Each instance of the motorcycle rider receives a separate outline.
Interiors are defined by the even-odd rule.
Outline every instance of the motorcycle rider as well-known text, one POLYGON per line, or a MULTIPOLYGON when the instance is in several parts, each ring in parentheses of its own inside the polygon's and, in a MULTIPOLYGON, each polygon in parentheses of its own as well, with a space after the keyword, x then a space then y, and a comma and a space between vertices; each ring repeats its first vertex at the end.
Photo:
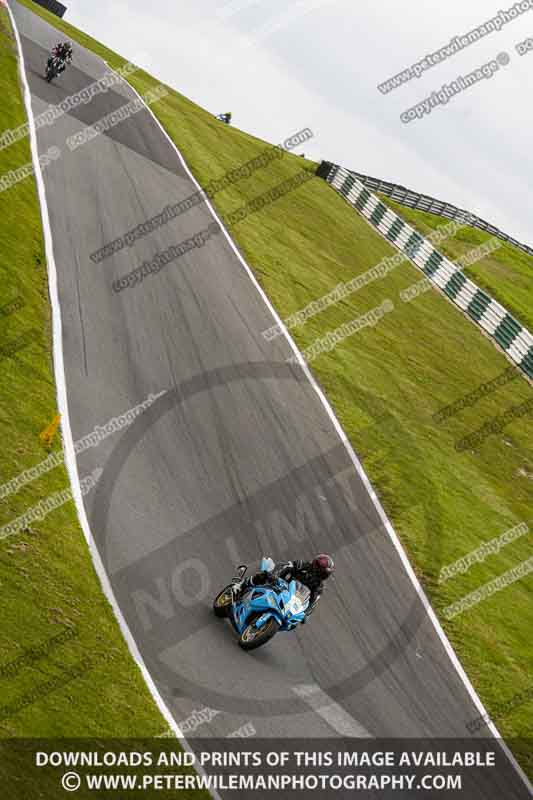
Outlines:
POLYGON ((57 73, 59 74, 64 71, 67 63, 71 63, 73 54, 72 45, 68 40, 64 42, 59 42, 52 50, 48 60, 48 66, 56 58, 60 61, 60 65, 58 66, 57 73))
POLYGON ((259 572, 243 580, 238 589, 239 594, 254 586, 261 586, 280 578, 288 582, 294 579, 306 586, 311 592, 309 604, 305 614, 306 619, 312 613, 323 591, 323 583, 335 570, 335 564, 333 558, 327 554, 321 553, 316 556, 310 561, 299 560, 280 562, 275 565, 272 571, 259 572))

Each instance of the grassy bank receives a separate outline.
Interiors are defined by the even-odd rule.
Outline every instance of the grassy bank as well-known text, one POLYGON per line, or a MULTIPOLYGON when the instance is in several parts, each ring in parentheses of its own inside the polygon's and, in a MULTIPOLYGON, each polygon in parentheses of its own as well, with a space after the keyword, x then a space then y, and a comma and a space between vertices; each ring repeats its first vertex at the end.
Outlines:
MULTIPOLYGON (((510 408, 532 398, 531 386, 520 376, 439 424, 432 418, 436 412, 501 374, 510 364, 468 319, 432 289, 409 303, 401 302, 400 292, 423 277, 411 264, 404 263, 391 273, 312 318, 292 333, 303 350, 320 336, 390 299, 396 308, 376 325, 358 332, 311 364, 362 460, 460 658, 489 712, 501 714, 501 705, 531 687, 533 582, 530 574, 449 621, 442 611, 450 604, 531 556, 531 535, 523 536, 444 584, 438 581, 441 568, 519 523, 530 522, 533 494, 533 452, 528 415, 516 419, 472 450, 458 451, 454 443, 510 408), (381 416, 370 437, 362 432, 376 416, 381 416)), ((271 300, 284 318, 396 252, 324 182, 316 178, 234 226, 231 232, 271 300)), ((222 176, 226 171, 259 154, 266 143, 219 122, 202 109, 174 91, 152 107, 202 184, 222 176)), ((290 155, 217 194, 214 203, 223 216, 306 167, 305 160, 290 155)), ((531 698, 495 720, 505 737, 531 737, 531 698)), ((115 66, 124 62, 117 55, 27 1, 28 6, 115 66)), ((516 756, 533 776, 533 757, 526 741, 516 745, 516 756)), ((141 71, 131 76, 131 82, 141 94, 158 83, 141 71)), ((502 259, 508 248, 496 252, 502 259)))

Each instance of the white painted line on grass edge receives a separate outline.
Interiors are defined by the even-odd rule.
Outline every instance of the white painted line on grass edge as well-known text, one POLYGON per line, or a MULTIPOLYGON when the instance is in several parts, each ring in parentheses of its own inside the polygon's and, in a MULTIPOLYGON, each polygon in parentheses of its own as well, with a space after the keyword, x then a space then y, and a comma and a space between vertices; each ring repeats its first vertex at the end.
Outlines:
MULTIPOLYGON (((44 181, 38 157, 38 145, 31 101, 31 94, 26 74, 24 57, 19 34, 11 8, 7 6, 18 48, 20 77, 22 82, 24 99, 29 125, 30 143, 42 220, 52 313, 53 357, 57 395, 58 409, 61 415, 61 426, 66 466, 72 488, 73 497, 81 526, 98 576, 104 593, 111 605, 129 649, 157 706, 182 747, 189 752, 193 752, 153 681, 114 595, 111 585, 92 535, 83 502, 68 409, 68 403, 62 344, 62 321, 59 300, 57 271, 54 256, 52 234, 46 197, 44 181)), ((195 768, 199 774, 206 776, 205 771, 195 763, 195 768)), ((211 795, 217 800, 222 800, 216 791, 210 791, 211 795)))

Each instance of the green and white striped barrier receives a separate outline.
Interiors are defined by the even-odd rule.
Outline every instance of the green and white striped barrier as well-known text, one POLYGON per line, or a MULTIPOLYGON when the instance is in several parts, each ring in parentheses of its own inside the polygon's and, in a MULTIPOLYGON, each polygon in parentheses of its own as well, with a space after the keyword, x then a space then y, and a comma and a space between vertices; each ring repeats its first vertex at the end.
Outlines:
POLYGON ((328 162, 322 162, 316 173, 329 183, 355 208, 362 214, 379 233, 408 257, 416 266, 501 347, 512 361, 519 366, 529 378, 533 378, 533 335, 500 304, 466 277, 461 269, 435 249, 431 243, 418 233, 370 191, 349 171, 328 162))

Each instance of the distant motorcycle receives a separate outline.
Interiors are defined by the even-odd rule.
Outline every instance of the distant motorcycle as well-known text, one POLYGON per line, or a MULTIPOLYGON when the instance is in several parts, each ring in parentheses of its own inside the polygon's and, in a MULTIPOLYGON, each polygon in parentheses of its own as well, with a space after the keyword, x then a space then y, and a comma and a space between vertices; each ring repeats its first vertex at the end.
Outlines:
MULTIPOLYGON (((213 608, 215 615, 220 618, 228 618, 239 637, 238 643, 243 650, 251 650, 265 644, 279 631, 291 631, 304 620, 310 599, 310 591, 307 587, 295 580, 288 582, 273 575, 271 582, 261 586, 250 587, 243 596, 239 596, 240 584, 247 570, 247 565, 242 565, 238 568, 238 574, 215 598, 213 608)), ((272 559, 262 558, 260 567, 261 571, 272 572, 274 565, 272 559)))
POLYGON ((50 56, 47 63, 45 77, 48 83, 50 82, 59 75, 65 70, 65 62, 61 58, 57 57, 50 56))

